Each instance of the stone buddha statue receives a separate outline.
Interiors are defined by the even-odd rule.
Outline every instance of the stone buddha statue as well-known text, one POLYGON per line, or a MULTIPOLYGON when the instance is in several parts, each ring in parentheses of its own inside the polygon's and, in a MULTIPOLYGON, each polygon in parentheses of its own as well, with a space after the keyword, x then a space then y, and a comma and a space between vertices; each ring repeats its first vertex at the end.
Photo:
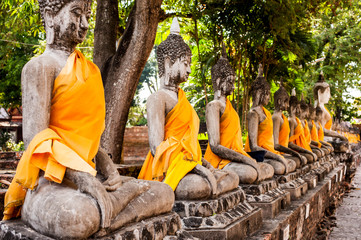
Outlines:
POLYGON ((297 117, 300 113, 300 104, 295 94, 294 89, 293 92, 290 98, 289 105, 289 111, 288 109, 289 116, 290 134, 289 143, 288 147, 296 151, 303 156, 307 158, 307 162, 310 163, 318 160, 317 155, 313 153, 311 148, 308 143, 304 135, 304 131, 303 126, 301 120, 297 117))
POLYGON ((272 178, 274 171, 273 167, 266 163, 257 162, 246 153, 243 148, 242 135, 239 116, 232 106, 231 102, 226 97, 233 93, 234 87, 235 73, 228 61, 224 48, 222 55, 216 64, 212 67, 211 71, 214 93, 214 100, 209 103, 206 108, 207 134, 208 132, 209 143, 204 158, 211 163, 214 168, 234 171, 238 175, 240 183, 244 183, 248 184, 253 183, 257 180, 260 181, 272 178))
POLYGON ((251 89, 253 104, 247 116, 248 128, 248 135, 245 147, 246 152, 255 151, 266 151, 264 162, 273 166, 275 174, 280 175, 292 172, 296 169, 296 164, 293 160, 285 158, 277 151, 274 148, 273 126, 272 115, 264 106, 267 105, 270 99, 270 86, 263 76, 263 69, 261 64, 259 68, 259 73, 256 79, 252 84, 251 89))
POLYGON ((303 94, 300 102, 300 110, 298 116, 301 122, 302 126, 304 130, 304 135, 307 143, 310 147, 313 153, 315 153, 319 159, 320 158, 322 157, 326 154, 323 151, 318 148, 318 146, 314 146, 312 143, 311 134, 311 129, 309 125, 308 118, 309 120, 309 106, 304 99, 303 94))
POLYGON ((171 188, 163 183, 137 180, 119 175, 116 168, 105 152, 99 149, 100 138, 104 129, 105 111, 104 92, 100 72, 96 65, 87 59, 75 48, 86 36, 91 8, 91 0, 65 0, 59 1, 39 0, 40 11, 46 31, 47 43, 45 52, 38 57, 34 58, 25 65, 22 74, 22 87, 24 130, 24 138, 27 149, 20 161, 14 178, 6 194, 5 201, 4 221, 21 215, 22 220, 40 234, 61 239, 85 239, 93 235, 102 236, 129 223, 136 222, 146 218, 171 211, 174 201, 174 195, 171 188))
POLYGON ((313 90, 314 92, 314 97, 316 100, 316 104, 322 111, 322 117, 320 120, 320 122, 323 127, 324 135, 328 137, 329 137, 340 138, 338 139, 348 142, 347 138, 336 132, 331 130, 332 126, 332 117, 330 112, 325 106, 329 101, 330 97, 331 97, 329 84, 324 80, 324 77, 322 71, 320 75, 319 74, 319 79, 315 85, 313 90))
POLYGON ((316 147, 321 148, 325 154, 328 154, 332 152, 332 146, 323 142, 324 141, 320 141, 318 134, 319 128, 317 125, 316 108, 311 104, 310 103, 308 107, 309 111, 309 117, 308 122, 310 131, 311 139, 311 144, 316 147))
POLYGON ((234 189, 238 186, 238 176, 233 172, 214 169, 206 160, 202 159, 202 152, 198 141, 199 119, 195 111, 188 101, 184 92, 179 86, 183 82, 187 81, 188 77, 191 72, 191 51, 180 35, 180 30, 177 18, 174 17, 170 33, 166 40, 161 43, 157 49, 157 56, 160 80, 160 88, 147 99, 147 111, 150 151, 143 165, 138 178, 149 180, 162 181, 168 184, 175 192, 175 196, 177 200, 185 200, 208 199, 234 189))
POLYGON ((288 110, 289 104, 289 95, 286 90, 282 85, 282 79, 281 81, 280 88, 275 92, 274 96, 274 100, 275 110, 272 116, 273 124, 274 148, 278 151, 284 153, 288 155, 283 155, 290 159, 294 160, 296 163, 298 168, 306 164, 308 160, 297 152, 288 147, 289 143, 289 138, 290 130, 288 118, 282 113, 288 110))
POLYGON ((330 148, 332 153, 334 150, 331 144, 325 141, 324 140, 324 128, 322 126, 321 121, 323 117, 323 111, 319 106, 315 108, 315 114, 316 112, 315 119, 315 124, 317 129, 317 133, 319 142, 326 146, 329 150, 330 148))

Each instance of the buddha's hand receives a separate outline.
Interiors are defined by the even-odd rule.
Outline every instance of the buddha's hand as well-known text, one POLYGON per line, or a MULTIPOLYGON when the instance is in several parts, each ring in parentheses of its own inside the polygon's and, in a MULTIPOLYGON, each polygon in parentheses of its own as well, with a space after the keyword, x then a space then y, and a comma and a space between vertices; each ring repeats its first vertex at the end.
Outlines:
POLYGON ((317 161, 318 159, 317 155, 315 153, 311 152, 311 153, 313 157, 314 161, 317 161))
POLYGON ((118 173, 113 173, 115 174, 110 175, 107 180, 103 182, 103 185, 107 191, 114 191, 122 186, 123 183, 122 178, 118 173))
POLYGON ((216 170, 206 159, 202 158, 202 166, 210 170, 212 173, 216 170))
POLYGON ((257 172, 257 181, 260 182, 264 180, 265 178, 264 174, 265 175, 261 170, 261 168, 257 165, 259 164, 256 164, 253 166, 257 172))
POLYGON ((212 196, 216 196, 217 194, 217 181, 215 177, 212 172, 208 169, 198 164, 197 164, 195 168, 192 171, 197 174, 203 177, 209 182, 212 192, 212 196))
POLYGON ((349 142, 347 138, 345 136, 341 135, 340 134, 340 139, 344 141, 349 142))
POLYGON ((105 188, 99 180, 95 177, 88 173, 78 171, 67 168, 65 177, 74 183, 77 187, 80 192, 87 194, 94 198, 98 204, 99 208, 100 208, 101 218, 100 222, 101 228, 107 228, 110 226, 113 209, 113 205, 112 205, 110 197, 105 188))
POLYGON ((287 160, 283 157, 279 155, 277 155, 279 159, 279 160, 285 167, 285 173, 283 174, 287 174, 289 171, 289 166, 287 165, 289 165, 287 160))
POLYGON ((302 165, 306 165, 307 163, 307 158, 306 157, 299 154, 299 157, 301 161, 302 165))

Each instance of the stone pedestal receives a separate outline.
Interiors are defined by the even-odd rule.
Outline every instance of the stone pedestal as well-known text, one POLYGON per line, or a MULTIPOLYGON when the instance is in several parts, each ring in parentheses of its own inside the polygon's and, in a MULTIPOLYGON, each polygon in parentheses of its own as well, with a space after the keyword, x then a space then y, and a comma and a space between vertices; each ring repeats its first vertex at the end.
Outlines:
MULTIPOLYGON (((176 213, 172 212, 172 213, 165 214, 150 218, 144 220, 137 223, 129 224, 122 228, 104 237, 100 238, 88 238, 90 239, 113 240, 117 239, 138 240, 147 239, 156 240, 160 240, 168 236, 175 236, 181 228, 181 221, 179 217, 176 213)), ((51 240, 53 239, 40 234, 36 232, 20 220, 9 220, 11 221, 0 222, 0 239, 15 240, 51 240)))
POLYGON ((318 179, 317 175, 310 173, 305 174, 307 175, 302 176, 302 179, 307 183, 308 187, 308 189, 312 189, 316 187, 318 183, 318 179))
POLYGON ((245 239, 260 228, 262 224, 262 213, 260 209, 251 205, 245 200, 246 198, 245 194, 240 187, 238 189, 222 195, 215 199, 196 201, 176 201, 173 210, 178 213, 181 219, 183 229, 195 237, 202 239, 245 239))
POLYGON ((247 201, 253 206, 258 207, 262 209, 262 215, 264 219, 275 218, 280 212, 283 209, 290 205, 291 198, 290 193, 283 190, 279 187, 278 183, 274 180, 268 180, 256 185, 257 184, 245 184, 241 185, 246 193, 247 201))
POLYGON ((306 194, 308 189, 308 184, 302 178, 298 178, 294 180, 292 180, 292 181, 280 184, 280 187, 284 190, 290 193, 291 197, 291 200, 295 200, 299 199, 302 195, 306 194))

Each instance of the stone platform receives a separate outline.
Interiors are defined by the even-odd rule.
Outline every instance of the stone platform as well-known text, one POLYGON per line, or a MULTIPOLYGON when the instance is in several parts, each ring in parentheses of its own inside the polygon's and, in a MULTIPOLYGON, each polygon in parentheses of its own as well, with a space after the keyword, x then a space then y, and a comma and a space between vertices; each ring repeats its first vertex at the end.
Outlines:
POLYGON ((262 214, 263 218, 273 218, 277 216, 281 210, 289 206, 291 200, 291 196, 289 192, 282 190, 276 180, 268 180, 258 184, 244 184, 240 185, 245 192, 247 201, 254 207, 258 207, 262 209, 262 214))
POLYGON ((251 206, 245 199, 245 195, 241 188, 237 188, 237 189, 211 200, 189 201, 176 201, 173 210, 178 213, 181 219, 183 229, 195 237, 202 239, 245 239, 260 228, 262 224, 262 216, 261 209, 251 206))
POLYGON ((343 164, 332 171, 314 188, 308 191, 306 194, 296 201, 292 201, 290 207, 287 209, 282 211, 278 216, 273 219, 264 219, 262 228, 253 235, 249 240, 272 239, 312 239, 315 233, 317 224, 320 221, 324 214, 325 210, 329 205, 335 192, 339 191, 340 183, 344 169, 343 164))
MULTIPOLYGON (((164 214, 159 216, 146 219, 137 223, 129 224, 119 230, 112 233, 104 237, 100 238, 88 238, 90 239, 113 240, 117 239, 138 240, 148 239, 151 240, 160 240, 168 236, 176 236, 178 231, 180 231, 181 227, 181 221, 179 217, 176 213, 172 212, 173 213, 164 214)), ((53 240, 53 238, 47 237, 36 232, 19 219, 17 220, 13 220, 2 222, 0 222, 0 239, 13 240, 53 240)))

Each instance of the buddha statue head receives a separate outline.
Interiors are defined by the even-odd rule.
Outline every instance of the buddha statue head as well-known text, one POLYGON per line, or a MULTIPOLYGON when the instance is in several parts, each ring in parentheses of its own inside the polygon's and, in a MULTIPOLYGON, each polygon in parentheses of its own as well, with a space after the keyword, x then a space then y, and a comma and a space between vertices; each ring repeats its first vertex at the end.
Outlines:
POLYGON ((290 116, 299 116, 300 109, 300 105, 298 99, 297 100, 295 89, 293 89, 292 92, 289 102, 289 108, 288 113, 289 111, 290 116))
POLYGON ((300 111, 298 116, 302 119, 307 119, 309 116, 309 106, 304 99, 303 93, 302 96, 300 103, 300 111))
POLYGON ((268 104, 270 99, 270 86, 263 76, 263 67, 260 63, 258 71, 258 75, 254 82, 252 83, 250 91, 251 91, 253 102, 253 106, 259 106, 259 105, 263 106, 268 104))
POLYGON ((323 110, 318 106, 316 108, 316 121, 317 121, 321 122, 323 114, 323 110))
POLYGON ((211 75, 215 97, 226 96, 231 95, 234 89, 235 73, 229 62, 227 58, 224 44, 223 43, 222 50, 222 55, 215 65, 212 67, 211 71, 211 75))
POLYGON ((322 71, 319 76, 319 79, 315 85, 313 90, 314 92, 314 97, 317 102, 317 105, 322 104, 327 104, 330 98, 331 97, 329 84, 326 81, 325 83, 324 77, 322 71))
POLYGON ((170 34, 165 41, 160 44, 157 49, 157 59, 158 63, 159 75, 161 83, 161 87, 170 88, 176 90, 179 84, 183 82, 187 81, 188 77, 191 72, 190 66, 192 53, 188 45, 184 41, 180 34, 180 29, 177 18, 174 18, 172 24, 170 31, 170 34))
POLYGON ((312 120, 316 120, 316 108, 311 104, 309 104, 309 119, 312 120))
POLYGON ((288 109, 289 105, 289 95, 286 90, 283 86, 283 82, 281 77, 281 79, 280 87, 274 94, 274 100, 275 110, 278 111, 285 111, 288 109))
POLYGON ((76 45, 84 41, 88 28, 88 22, 91 12, 91 0, 38 0, 41 15, 46 33, 47 45, 53 48, 64 50, 72 52, 76 45))

